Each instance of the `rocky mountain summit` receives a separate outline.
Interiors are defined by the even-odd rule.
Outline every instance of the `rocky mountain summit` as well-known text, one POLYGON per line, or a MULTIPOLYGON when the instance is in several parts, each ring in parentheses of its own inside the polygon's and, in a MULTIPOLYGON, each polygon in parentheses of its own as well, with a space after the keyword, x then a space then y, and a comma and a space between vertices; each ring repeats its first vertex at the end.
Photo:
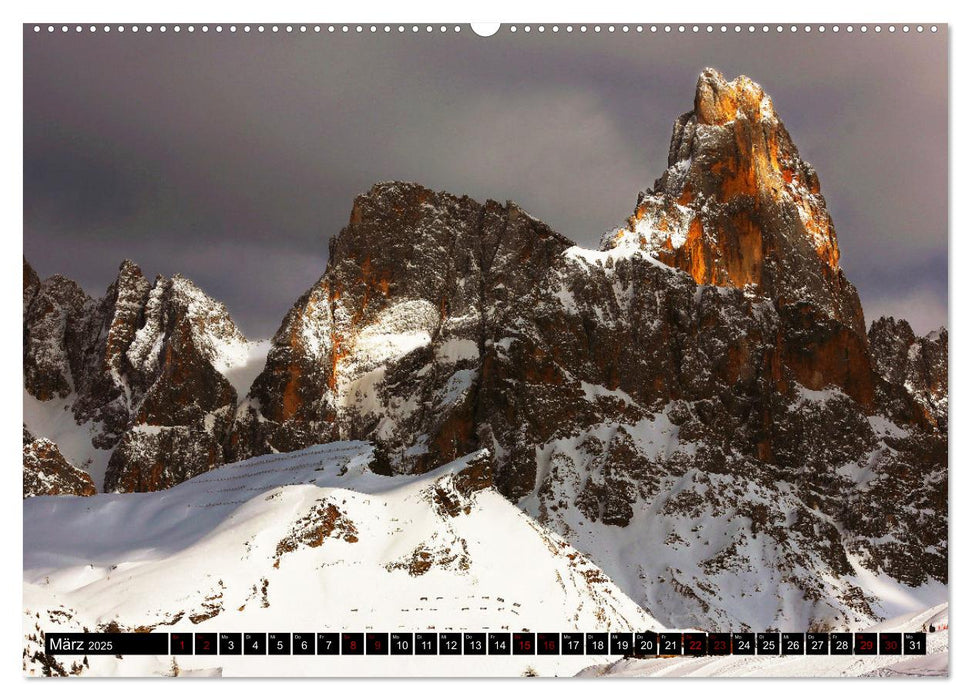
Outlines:
POLYGON ((604 236, 603 249, 634 243, 660 261, 688 272, 697 283, 748 288, 785 308, 810 298, 814 306, 861 334, 864 330, 862 311, 854 289, 840 272, 837 237, 813 167, 803 161, 774 108, 771 98, 755 83, 743 75, 730 82, 715 70, 706 69, 698 79, 693 110, 682 115, 675 123, 669 151, 668 168, 652 189, 641 193, 626 227, 604 236))
POLYGON ((247 344, 223 305, 212 300, 190 281, 180 277, 147 280, 135 264, 126 260, 102 299, 90 299, 75 283, 57 275, 41 283, 25 260, 24 309, 24 346, 25 392, 39 401, 65 400, 78 425, 93 426, 92 446, 112 451, 103 486, 105 490, 140 491, 163 489, 224 462, 223 446, 227 440, 237 402, 236 391, 222 373, 247 344))
POLYGON ((841 272, 836 234, 814 169, 802 159, 763 88, 743 76, 729 82, 718 72, 707 68, 698 79, 694 109, 677 119, 670 144, 668 168, 652 189, 641 193, 627 226, 604 236, 603 249, 635 245, 660 261, 687 272, 697 283, 737 287, 772 300, 785 328, 781 350, 786 364, 801 384, 813 390, 835 384, 858 402, 869 406, 874 400, 873 376, 869 370, 863 313, 857 292, 841 272))
POLYGON ((224 310, 183 280, 148 282, 124 267, 104 299, 93 303, 66 280, 25 278, 25 383, 37 400, 76 393, 74 416, 102 426, 98 440, 114 449, 105 482, 107 490, 155 490, 221 463, 341 440, 366 440, 376 447, 370 469, 388 475, 423 473, 482 449, 488 451, 494 488, 588 556, 664 626, 714 628, 843 628, 882 617, 891 587, 928 590, 947 581, 947 332, 917 338, 906 322, 881 318, 867 332, 858 295, 840 268, 837 238, 814 169, 802 160, 768 96, 753 81, 706 70, 698 80, 693 109, 675 122, 667 172, 638 199, 629 221, 604 235, 599 251, 581 249, 511 202, 475 201, 409 183, 381 183, 355 199, 347 226, 332 240, 325 274, 293 306, 275 335, 263 370, 240 401, 221 373, 218 358, 241 339, 224 310))
MULTIPOLYGON (((506 330, 532 314, 524 304, 571 243, 512 204, 480 203, 410 184, 386 183, 355 199, 349 226, 332 241, 327 273, 295 305, 274 338, 265 368, 240 411, 233 441, 237 459, 271 450, 286 451, 333 439, 372 439, 382 448, 388 472, 425 471, 484 446, 495 447, 495 439, 479 431, 492 429, 482 418, 509 399, 500 385, 483 391, 483 379, 503 383, 506 330), (500 375, 488 374, 493 366, 500 375)), ((500 470, 499 477, 509 482, 509 470, 500 470)), ((521 416, 510 411, 509 419, 517 423, 521 416)), ((543 371, 534 363, 525 372, 543 371)))

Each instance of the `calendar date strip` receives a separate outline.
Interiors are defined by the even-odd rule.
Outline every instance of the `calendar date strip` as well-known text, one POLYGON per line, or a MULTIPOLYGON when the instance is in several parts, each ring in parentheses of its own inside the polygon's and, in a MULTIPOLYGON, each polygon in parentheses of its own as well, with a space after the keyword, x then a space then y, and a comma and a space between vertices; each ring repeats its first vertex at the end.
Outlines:
POLYGON ((747 655, 776 656, 810 655, 923 655, 927 653, 926 632, 796 633, 765 632, 761 633, 645 632, 614 633, 444 632, 394 632, 219 633, 211 632, 83 633, 50 632, 45 634, 45 652, 51 656, 124 655, 341 655, 345 656, 420 655, 452 656, 457 655, 567 655, 647 657, 747 655))

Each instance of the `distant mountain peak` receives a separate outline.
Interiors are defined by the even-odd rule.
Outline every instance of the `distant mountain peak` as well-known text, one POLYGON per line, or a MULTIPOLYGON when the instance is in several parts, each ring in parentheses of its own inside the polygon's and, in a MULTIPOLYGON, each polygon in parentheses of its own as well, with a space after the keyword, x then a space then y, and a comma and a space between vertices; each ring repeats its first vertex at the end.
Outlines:
MULTIPOLYGON (((102 298, 92 301, 75 283, 56 274, 41 283, 25 258, 24 263, 24 342, 25 390, 43 403, 57 397, 68 401, 79 430, 89 433, 94 448, 113 451, 107 468, 106 490, 153 490, 166 487, 224 461, 222 452, 238 397, 226 374, 234 367, 246 362, 249 346, 222 303, 214 300, 193 282, 179 274, 170 279, 160 275, 150 282, 132 260, 124 260, 102 298)), ((54 464, 54 460, 31 460, 31 473, 40 473, 38 464, 54 464)))
POLYGON ((126 258, 123 259, 118 268, 120 276, 134 275, 141 276, 142 274, 141 268, 133 260, 126 258))

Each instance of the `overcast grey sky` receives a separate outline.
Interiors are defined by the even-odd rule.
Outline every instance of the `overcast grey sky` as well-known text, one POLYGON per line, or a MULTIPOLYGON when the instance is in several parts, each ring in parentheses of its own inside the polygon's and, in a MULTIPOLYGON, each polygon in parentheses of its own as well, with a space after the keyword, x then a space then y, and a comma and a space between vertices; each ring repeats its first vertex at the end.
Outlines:
POLYGON ((905 317, 922 333, 947 322, 947 42, 945 29, 936 34, 767 34, 507 33, 481 39, 465 27, 461 33, 353 34, 129 33, 37 33, 24 28, 24 251, 42 277, 58 272, 74 278, 91 294, 102 295, 124 257, 137 261, 147 275, 183 273, 226 304, 246 335, 255 338, 272 334, 290 306, 325 270, 328 239, 346 223, 354 196, 379 180, 410 180, 476 198, 511 199, 582 245, 595 246, 601 233, 631 214, 637 194, 664 171, 673 119, 691 108, 697 74, 706 66, 752 77, 768 91, 803 157, 815 166, 839 235, 843 268, 861 293, 868 322, 885 313, 905 317))

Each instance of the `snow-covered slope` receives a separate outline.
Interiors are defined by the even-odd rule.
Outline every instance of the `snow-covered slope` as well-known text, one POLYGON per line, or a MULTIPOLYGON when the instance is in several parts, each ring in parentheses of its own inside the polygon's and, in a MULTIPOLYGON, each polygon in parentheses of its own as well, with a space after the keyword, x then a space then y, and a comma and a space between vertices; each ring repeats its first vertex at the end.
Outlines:
MULTIPOLYGON (((734 677, 747 676, 770 677, 811 677, 874 676, 885 677, 946 676, 949 672, 949 634, 945 631, 927 634, 928 655, 900 656, 740 656, 684 658, 625 659, 608 664, 594 665, 577 674, 583 677, 734 677)), ((948 605, 944 603, 929 609, 899 617, 872 627, 866 631, 883 632, 908 632, 921 631, 929 621, 946 618, 948 605)))
MULTIPOLYGON (((476 453, 420 476, 383 477, 367 469, 374 450, 368 443, 348 442, 312 447, 292 454, 265 456, 219 468, 160 493, 31 498, 24 506, 24 634, 28 637, 42 631, 152 628, 158 631, 349 631, 474 630, 512 631, 627 630, 658 628, 659 624, 621 592, 597 567, 556 535, 544 529, 490 487, 487 453, 476 453)), ((474 657, 357 659, 345 657, 178 658, 182 670, 220 668, 224 675, 336 674, 401 675, 518 675, 530 668, 541 674, 573 674, 592 662, 590 657, 491 657, 487 663, 474 657)), ((172 659, 90 658, 85 674, 166 674, 172 659)), ((38 672, 39 665, 28 661, 27 672, 38 672)))
MULTIPOLYGON (((948 599, 948 584, 928 578, 915 584, 904 580, 902 564, 874 573, 867 549, 875 545, 852 538, 839 521, 825 513, 813 502, 827 485, 837 484, 855 499, 872 499, 889 508, 889 499, 876 493, 881 461, 890 448, 883 442, 875 442, 861 462, 830 463, 831 476, 809 480, 809 494, 783 473, 744 467, 707 471, 697 467, 696 457, 705 446, 690 439, 679 407, 670 405, 635 422, 609 421, 538 447, 539 489, 518 503, 522 509, 586 554, 623 590, 668 627, 712 630, 767 629, 860 631, 885 618, 937 605, 948 599), (635 469, 621 470, 611 454, 636 454, 635 469)), ((848 400, 837 391, 813 392, 800 388, 803 399, 792 411, 819 416, 848 400)), ((888 420, 874 417, 868 422, 877 436, 897 446, 909 434, 888 420)), ((604 397, 637 408, 624 393, 586 384, 585 390, 591 397, 604 397)), ((921 508, 913 498, 894 504, 899 518, 919 518, 921 508)), ((885 529, 875 546, 898 546, 907 538, 885 529)), ((921 477, 929 484, 936 477, 928 474, 921 477)))

